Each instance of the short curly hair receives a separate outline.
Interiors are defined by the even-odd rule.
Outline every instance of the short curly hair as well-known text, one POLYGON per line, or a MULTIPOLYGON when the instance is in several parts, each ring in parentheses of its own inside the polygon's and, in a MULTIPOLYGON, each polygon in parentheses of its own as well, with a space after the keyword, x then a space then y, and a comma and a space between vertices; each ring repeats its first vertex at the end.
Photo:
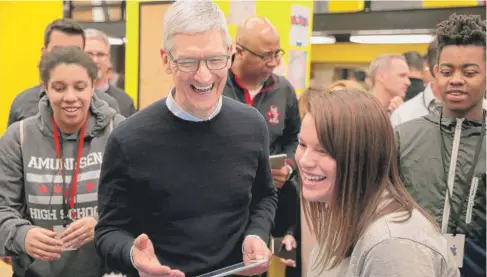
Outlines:
POLYGON ((78 65, 84 68, 87 72, 90 79, 94 82, 96 79, 98 70, 96 65, 94 61, 83 50, 76 46, 67 46, 65 47, 56 47, 51 51, 43 55, 39 64, 39 71, 41 80, 43 84, 47 87, 51 77, 51 71, 58 66, 62 64, 66 64, 69 65, 73 64, 78 65))
POLYGON ((469 45, 482 46, 485 50, 486 46, 486 22, 481 20, 481 15, 462 15, 452 14, 449 19, 442 22, 437 25, 436 33, 436 37, 439 55, 444 47, 452 45, 465 46, 469 45))

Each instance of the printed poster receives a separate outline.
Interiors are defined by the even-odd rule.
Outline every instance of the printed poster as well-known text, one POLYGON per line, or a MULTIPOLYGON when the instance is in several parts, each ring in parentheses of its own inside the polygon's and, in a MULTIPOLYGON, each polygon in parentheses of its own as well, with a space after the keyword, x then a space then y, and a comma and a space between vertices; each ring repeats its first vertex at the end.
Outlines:
POLYGON ((228 19, 227 20, 229 25, 239 25, 245 18, 256 15, 256 2, 254 1, 240 0, 230 0, 229 9, 228 19))
POLYGON ((293 86, 297 90, 304 90, 306 83, 307 61, 307 51, 295 50, 291 50, 289 53, 288 76, 288 79, 293 86))
POLYGON ((304 47, 308 46, 309 42, 309 25, 310 11, 309 7, 304 6, 300 5, 291 5, 291 18, 290 41, 290 45, 295 46, 300 46, 304 47))

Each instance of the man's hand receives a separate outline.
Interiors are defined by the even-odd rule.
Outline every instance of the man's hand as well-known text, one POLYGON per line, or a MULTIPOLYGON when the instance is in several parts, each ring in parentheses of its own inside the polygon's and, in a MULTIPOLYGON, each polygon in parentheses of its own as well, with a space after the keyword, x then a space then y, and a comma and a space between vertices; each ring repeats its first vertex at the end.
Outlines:
POLYGON ((140 277, 182 277, 186 276, 182 272, 178 270, 174 270, 166 266, 161 265, 158 259, 155 254, 154 248, 152 243, 146 234, 143 234, 135 239, 132 254, 132 259, 135 267, 138 271, 140 277))
MULTIPOLYGON (((292 249, 297 247, 297 243, 295 239, 292 235, 286 235, 283 240, 282 243, 285 247, 286 251, 291 251, 292 249)), ((280 258, 281 262, 288 266, 295 267, 296 267, 296 261, 291 259, 286 259, 280 258)))
POLYGON ((275 187, 280 189, 288 179, 289 177, 290 172, 290 168, 289 165, 285 164, 281 169, 271 169, 272 178, 274 182, 275 187))
POLYGON ((403 98, 399 96, 396 96, 390 100, 388 108, 388 111, 391 112, 395 110, 397 108, 402 104, 404 103, 403 98))
POLYGON ((77 220, 70 224, 66 229, 61 235, 61 239, 65 248, 79 248, 89 242, 94 241, 94 229, 97 222, 94 217, 84 217, 77 220))
POLYGON ((259 275, 267 271, 271 261, 272 254, 266 244, 262 239, 252 236, 248 236, 244 239, 243 246, 243 261, 245 265, 251 264, 254 261, 263 260, 267 260, 268 262, 261 265, 245 271, 239 273, 239 275, 250 276, 259 275))
POLYGON ((61 258, 61 254, 64 250, 62 246, 62 241, 55 239, 57 234, 50 230, 39 227, 35 227, 27 231, 25 241, 25 245, 26 253, 33 258, 38 259, 44 261, 52 261, 61 258))
POLYGON ((6 264, 10 265, 12 264, 12 260, 10 256, 0 256, 0 260, 4 262, 6 264))

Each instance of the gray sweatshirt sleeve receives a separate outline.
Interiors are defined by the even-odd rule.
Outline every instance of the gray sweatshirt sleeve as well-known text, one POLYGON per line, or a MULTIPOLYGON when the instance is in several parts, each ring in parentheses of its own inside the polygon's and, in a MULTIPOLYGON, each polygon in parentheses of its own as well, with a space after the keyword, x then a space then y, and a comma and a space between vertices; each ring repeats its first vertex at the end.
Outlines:
POLYGON ((373 247, 363 258, 362 268, 359 268, 359 276, 362 277, 460 277, 459 272, 455 265, 447 262, 439 253, 428 247, 418 242, 413 241, 406 239, 392 238, 384 241, 373 247))
POLYGON ((0 234, 0 255, 13 255, 21 253, 25 253, 25 237, 28 230, 33 227, 30 222, 23 217, 26 208, 25 203, 25 198, 23 192, 24 181, 23 174, 23 165, 20 141, 20 122, 16 122, 11 125, 0 139, 0 234))

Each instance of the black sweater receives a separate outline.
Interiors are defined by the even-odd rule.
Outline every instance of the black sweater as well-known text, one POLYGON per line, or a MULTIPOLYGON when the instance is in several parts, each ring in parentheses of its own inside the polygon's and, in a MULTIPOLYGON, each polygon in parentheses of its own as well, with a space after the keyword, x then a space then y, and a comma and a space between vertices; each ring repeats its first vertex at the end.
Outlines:
POLYGON ((168 110, 165 100, 158 101, 124 121, 114 130, 107 144, 102 165, 99 188, 99 221, 95 230, 95 243, 100 254, 111 267, 127 274, 136 274, 130 260, 130 251, 134 238, 145 232, 154 244, 156 254, 161 264, 181 270, 189 277, 242 261, 241 248, 244 236, 250 234, 257 235, 268 241, 277 203, 277 195, 273 184, 269 166, 268 133, 265 121, 256 109, 224 97, 222 109, 218 115, 209 121, 197 122, 183 120, 175 116, 168 110))

